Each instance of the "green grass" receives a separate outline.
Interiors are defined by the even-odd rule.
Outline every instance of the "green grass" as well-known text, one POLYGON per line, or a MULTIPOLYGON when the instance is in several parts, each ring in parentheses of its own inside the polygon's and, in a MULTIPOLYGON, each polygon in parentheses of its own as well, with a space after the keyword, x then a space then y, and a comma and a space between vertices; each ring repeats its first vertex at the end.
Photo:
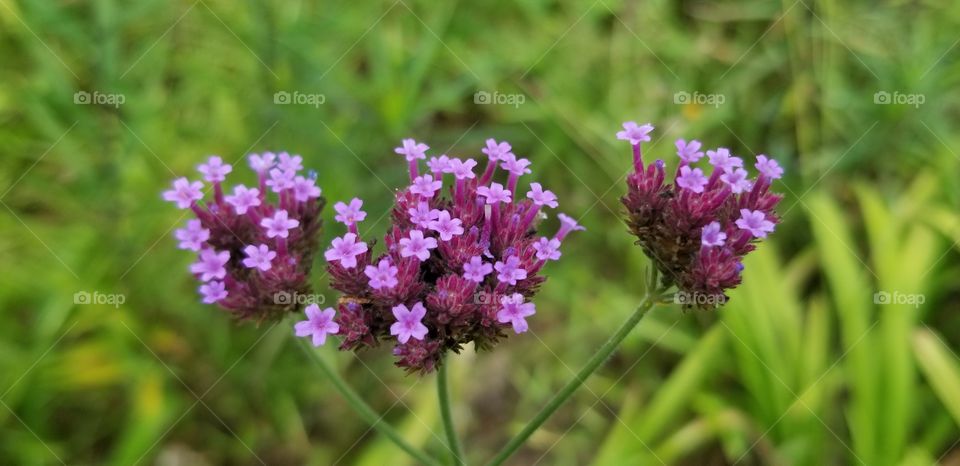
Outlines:
MULTIPOLYGON (((725 309, 709 314, 659 308, 646 318, 615 357, 514 458, 512 464, 834 464, 905 465, 955 462, 960 428, 958 285, 960 232, 956 85, 960 76, 956 35, 960 6, 954 2, 692 1, 291 2, 33 1, 0 0, 0 307, 0 464, 240 463, 245 464, 413 464, 353 414, 290 339, 287 326, 236 326, 221 311, 199 304, 186 268, 192 258, 174 248, 171 230, 184 220, 158 195, 175 175, 188 174, 206 153, 237 160, 248 152, 274 149, 302 153, 331 202, 362 195, 371 214, 368 230, 383 232, 392 192, 407 175, 391 150, 402 137, 414 136, 440 151, 476 157, 485 137, 507 139, 560 198, 562 208, 589 228, 565 245, 563 260, 550 265, 531 335, 510 339, 494 351, 451 359, 453 410, 470 464, 488 460, 586 360, 637 304, 645 260, 618 217, 630 152, 611 137, 622 120, 652 121, 659 129, 646 152, 672 161, 672 139, 693 137, 744 156, 767 153, 785 162, 783 225, 746 263, 746 280, 725 309), (873 294, 881 290, 925 294, 923 306, 874 305, 873 294), (474 92, 522 93, 527 101, 518 107, 473 104, 474 92), (323 106, 274 105, 276 91, 325 94, 323 106), (76 291, 124 294, 122 306, 73 305, 76 291), (921 107, 873 104, 877 91, 924 94, 921 107), (124 94, 120 107, 74 104, 75 91, 124 94), (721 106, 673 104, 675 92, 724 95, 721 106)), ((406 438, 438 457, 446 457, 433 377, 404 376, 383 350, 356 356, 326 348, 323 353, 406 438)), ((326 278, 314 283, 326 294, 326 278)))

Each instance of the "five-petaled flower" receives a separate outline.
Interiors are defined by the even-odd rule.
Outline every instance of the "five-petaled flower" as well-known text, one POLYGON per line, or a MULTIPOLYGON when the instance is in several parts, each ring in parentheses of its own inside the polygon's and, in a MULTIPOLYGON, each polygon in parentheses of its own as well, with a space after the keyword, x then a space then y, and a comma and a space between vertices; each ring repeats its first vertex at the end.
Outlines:
POLYGON ((335 220, 348 226, 355 224, 362 221, 366 218, 366 213, 362 209, 363 201, 358 198, 353 198, 348 205, 343 202, 337 202, 334 206, 334 208, 337 213, 335 220))
POLYGON ((393 307, 392 311, 396 321, 391 325, 390 330, 391 335, 395 335, 400 343, 407 343, 410 338, 418 340, 423 340, 428 333, 429 329, 421 322, 426 313, 426 309, 421 302, 417 302, 409 310, 405 304, 399 304, 393 307))
POLYGON ((485 141, 486 147, 480 150, 481 152, 488 156, 489 160, 495 162, 499 160, 504 156, 511 153, 512 147, 508 142, 499 142, 491 138, 485 141))
POLYGON ((477 194, 485 198, 487 204, 507 203, 511 203, 511 192, 498 183, 491 183, 491 187, 483 186, 477 187, 477 194))
POLYGON ((433 175, 427 174, 426 175, 418 176, 413 182, 410 189, 410 192, 417 194, 425 198, 432 198, 436 192, 442 188, 442 181, 434 179, 433 175))
POLYGON ((439 211, 437 219, 430 222, 429 228, 439 234, 441 241, 449 241, 455 236, 463 235, 464 231, 461 220, 456 218, 451 218, 449 211, 439 211))
POLYGON ((232 166, 224 163, 221 157, 217 156, 210 156, 205 164, 201 164, 197 168, 200 173, 204 175, 205 180, 212 183, 216 183, 224 181, 226 177, 232 170, 232 166))
POLYGON ((266 234, 268 238, 272 238, 276 237, 283 238, 287 238, 289 234, 289 230, 296 228, 300 224, 298 220, 289 218, 289 213, 285 210, 279 210, 271 217, 263 218, 261 221, 261 226, 265 228, 266 234))
POLYGON ((200 280, 205 282, 214 279, 223 279, 226 275, 226 271, 225 266, 230 258, 230 251, 216 251, 213 249, 205 249, 200 252, 200 256, 198 261, 191 265, 190 272, 200 276, 200 280))
POLYGON ((623 130, 616 133, 617 139, 629 141, 633 146, 643 142, 651 140, 649 133, 653 131, 654 126, 648 123, 643 125, 639 125, 633 121, 629 121, 622 124, 623 130))
POLYGON ((187 223, 186 227, 175 231, 175 236, 180 242, 178 248, 196 251, 200 251, 203 243, 209 239, 210 235, 210 231, 202 226, 201 220, 196 219, 190 219, 187 223))
POLYGON ((412 162, 418 159, 425 159, 425 152, 430 148, 425 144, 419 143, 413 139, 402 139, 402 146, 398 147, 394 149, 395 153, 405 156, 405 157, 408 162, 412 162))
POLYGON ((754 237, 761 238, 765 238, 767 234, 774 231, 775 224, 767 219, 763 211, 758 210, 740 209, 741 217, 734 223, 741 229, 750 232, 754 237))
POLYGON ((242 185, 238 185, 234 187, 234 194, 232 195, 225 196, 225 202, 233 206, 237 215, 245 215, 250 208, 259 206, 261 205, 260 194, 259 190, 255 188, 248 188, 242 185))
POLYGON ((193 203, 203 198, 203 194, 201 191, 203 188, 203 183, 198 181, 194 182, 190 182, 184 177, 174 180, 172 189, 164 192, 163 195, 164 200, 176 203, 178 208, 185 209, 192 207, 193 203))
POLYGON ((500 300, 501 307, 497 314, 498 321, 502 323, 510 323, 515 333, 519 334, 528 331, 528 324, 525 318, 535 314, 535 305, 532 303, 525 303, 523 294, 515 293, 509 296, 503 296, 500 300))
POLYGON ((561 253, 559 249, 561 245, 560 239, 541 237, 533 246, 537 253, 536 255, 538 259, 542 261, 553 260, 559 260, 561 253))
POLYGON ((436 248, 438 243, 436 239, 431 237, 424 237, 423 231, 417 230, 410 230, 409 237, 400 239, 400 255, 403 257, 415 257, 422 262, 427 260, 430 256, 430 249, 436 248))
POLYGON ((721 229, 720 223, 716 221, 713 221, 702 228, 701 239, 702 246, 723 246, 727 236, 721 229))
POLYGON ((478 283, 482 283, 487 275, 493 272, 493 268, 492 264, 483 262, 481 256, 473 256, 468 262, 464 263, 463 267, 465 279, 478 283))
POLYGON ((690 164, 695 163, 704 156, 704 152, 700 151, 701 146, 701 142, 697 140, 692 140, 688 142, 681 138, 681 139, 676 140, 675 145, 677 149, 677 154, 683 163, 690 164))
POLYGON ((369 284, 371 288, 376 290, 385 289, 393 289, 398 283, 397 275, 399 269, 391 264, 389 259, 385 258, 380 260, 377 266, 369 265, 365 267, 364 273, 369 279, 369 284))
POLYGON ((199 292, 202 297, 202 302, 206 304, 211 304, 216 303, 226 298, 228 295, 225 285, 222 281, 212 280, 200 285, 199 292))
POLYGON ((558 208, 557 196, 552 192, 548 190, 544 191, 540 183, 533 182, 535 183, 530 183, 530 191, 526 194, 527 198, 531 199, 536 206, 547 206, 551 208, 558 208))
POLYGON ((348 269, 355 267, 357 264, 356 256, 364 253, 368 250, 366 243, 357 241, 357 235, 353 233, 348 233, 341 237, 335 238, 332 242, 332 247, 325 252, 325 257, 327 261, 339 261, 341 266, 348 269))
POLYGON ((702 193, 708 181, 700 168, 694 168, 692 169, 688 166, 682 166, 680 169, 680 175, 675 179, 678 186, 696 193, 702 193))
POLYGON ((255 268, 264 271, 270 270, 272 266, 272 261, 277 255, 276 251, 271 251, 266 244, 261 244, 257 246, 249 245, 244 248, 244 252, 247 257, 242 260, 243 265, 248 268, 255 268))
POLYGON ((312 336, 312 344, 316 347, 325 344, 327 335, 335 335, 340 331, 340 327, 334 320, 336 312, 334 308, 328 308, 321 310, 317 304, 309 304, 304 311, 308 319, 295 323, 295 335, 299 337, 312 336))
POLYGON ((770 159, 766 156, 762 154, 756 156, 756 160, 755 166, 762 175, 772 179, 778 179, 782 177, 784 171, 779 165, 776 160, 770 159))
POLYGON ((502 283, 506 283, 510 285, 516 285, 517 281, 525 279, 527 276, 527 271, 523 268, 519 257, 515 255, 511 255, 504 262, 498 261, 494 264, 494 269, 498 272, 497 279, 502 283))

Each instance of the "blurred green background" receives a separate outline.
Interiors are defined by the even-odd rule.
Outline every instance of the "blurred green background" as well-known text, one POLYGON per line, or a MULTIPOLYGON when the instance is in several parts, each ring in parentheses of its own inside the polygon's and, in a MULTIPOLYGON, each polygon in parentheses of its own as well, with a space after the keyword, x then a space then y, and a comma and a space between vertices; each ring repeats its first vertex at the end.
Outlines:
MULTIPOLYGON (((612 137, 623 120, 652 121, 658 128, 645 153, 672 160, 674 138, 695 138, 746 157, 770 153, 788 169, 781 183, 783 224, 746 262, 745 283, 717 313, 684 313, 675 306, 653 310, 613 359, 513 459, 510 465, 661 464, 887 465, 960 464, 960 324, 953 317, 960 308, 958 109, 960 3, 949 1, 579 1, 232 1, 0 0, 0 367, 0 464, 412 464, 408 457, 354 416, 291 339, 289 325, 237 326, 220 310, 200 304, 187 268, 193 256, 176 248, 172 233, 186 218, 159 196, 174 176, 189 176, 207 153, 237 161, 250 151, 283 150, 302 154, 331 202, 361 195, 370 214, 363 229, 382 233, 393 190, 406 180, 405 164, 391 151, 402 137, 416 137, 440 152, 477 157, 484 138, 505 139, 534 163, 535 176, 560 196, 562 210, 581 220, 589 231, 570 237, 560 262, 551 263, 530 332, 481 355, 470 351, 451 361, 455 413, 471 463, 486 461, 559 388, 631 311, 642 292, 640 274, 646 263, 619 217, 630 148, 612 137), (124 295, 120 306, 75 304, 75 292, 124 295), (324 97, 321 105, 275 104, 276 92, 324 97), (897 300, 923 295, 923 305, 875 304, 877 292, 897 300), (519 101, 519 105, 476 103, 477 92, 519 101)), ((327 346, 322 351, 376 408, 413 442, 440 456, 444 451, 432 377, 404 376, 384 349, 356 357, 327 346)), ((325 244, 342 230, 334 225, 322 233, 325 244)), ((317 274, 315 287, 328 294, 326 279, 317 274)))

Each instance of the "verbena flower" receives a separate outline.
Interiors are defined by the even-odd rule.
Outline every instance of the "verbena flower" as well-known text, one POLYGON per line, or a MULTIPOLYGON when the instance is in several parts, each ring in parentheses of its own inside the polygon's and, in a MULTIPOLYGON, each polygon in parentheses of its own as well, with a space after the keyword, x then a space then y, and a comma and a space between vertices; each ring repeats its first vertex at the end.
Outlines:
POLYGON ((679 163, 673 182, 666 178, 663 159, 645 166, 641 153, 641 141, 648 141, 652 125, 639 126, 629 121, 616 137, 630 142, 633 148, 634 170, 627 178, 628 192, 622 199, 628 213, 628 225, 643 250, 659 271, 664 286, 675 286, 689 298, 683 303, 690 307, 713 308, 727 301, 725 291, 740 285, 743 257, 756 248, 756 243, 772 232, 780 220, 774 210, 783 196, 769 191, 772 181, 781 177, 784 172, 777 162, 764 155, 757 155, 755 166, 759 173, 756 179, 750 179, 743 160, 724 148, 705 151, 712 170, 709 174, 692 165, 703 157, 700 141, 676 140, 679 163))
POLYGON ((307 278, 318 246, 317 235, 321 227, 320 213, 324 204, 320 188, 316 186, 315 175, 301 176, 302 157, 285 153, 269 153, 249 155, 250 166, 258 177, 258 187, 234 186, 231 194, 224 195, 223 183, 234 168, 215 155, 197 167, 206 182, 212 183, 214 194, 212 199, 204 202, 203 183, 180 178, 174 181, 172 189, 163 193, 163 198, 174 203, 181 209, 190 209, 196 217, 175 232, 179 248, 198 252, 198 260, 189 267, 200 283, 198 290, 204 303, 217 304, 239 319, 259 322, 281 318, 287 313, 298 309, 297 301, 289 298, 298 294, 310 294, 307 278))
POLYGON ((419 160, 426 158, 427 145, 406 138, 396 150, 409 163, 410 185, 397 192, 392 214, 392 224, 384 238, 384 250, 375 254, 360 237, 355 224, 364 217, 351 214, 359 208, 359 199, 336 208, 350 232, 334 240, 326 254, 332 287, 342 292, 337 319, 343 350, 358 350, 384 343, 392 345, 397 365, 413 372, 432 372, 447 351, 459 352, 466 344, 473 343, 477 349, 488 350, 511 332, 520 333, 528 330, 528 318, 536 312, 531 300, 545 279, 541 272, 546 262, 560 258, 559 246, 569 232, 582 229, 572 218, 559 214, 560 228, 554 236, 538 235, 543 209, 558 207, 556 196, 538 183, 529 183, 529 190, 521 189, 520 179, 531 172, 529 160, 516 158, 509 143, 488 140, 483 151, 488 160, 482 175, 473 172, 478 162, 443 155, 426 161, 431 174, 420 174, 419 160))

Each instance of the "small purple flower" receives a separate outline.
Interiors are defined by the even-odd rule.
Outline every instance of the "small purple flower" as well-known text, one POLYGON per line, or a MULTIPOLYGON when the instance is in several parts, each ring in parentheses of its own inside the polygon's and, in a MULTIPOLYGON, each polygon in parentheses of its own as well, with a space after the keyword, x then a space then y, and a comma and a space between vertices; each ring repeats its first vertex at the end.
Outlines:
POLYGON ((279 162, 277 163, 277 167, 284 172, 291 172, 295 173, 303 168, 302 163, 302 157, 298 155, 291 156, 286 152, 281 152, 279 155, 279 162))
POLYGON ((262 155, 254 154, 249 155, 249 165, 253 171, 259 174, 267 173, 274 165, 276 157, 272 152, 267 152, 262 155))
POLYGON ((298 337, 312 336, 312 344, 316 347, 320 346, 324 344, 328 335, 334 335, 338 333, 340 329, 339 325, 334 321, 336 311, 332 308, 327 308, 321 311, 317 304, 309 304, 304 311, 308 320, 297 322, 295 325, 295 335, 298 337))
POLYGON ((426 159, 425 151, 429 149, 427 145, 422 143, 418 143, 413 139, 402 139, 402 146, 394 149, 395 153, 406 156, 405 157, 408 162, 412 162, 418 159, 426 159))
POLYGON ((258 189, 254 188, 248 188, 242 185, 238 185, 234 187, 234 194, 225 196, 225 202, 233 206, 237 215, 244 215, 250 208, 262 205, 259 197, 260 193, 258 189))
POLYGON ((470 179, 475 178, 475 174, 472 169, 478 164, 474 159, 467 159, 465 162, 457 158, 451 158, 448 165, 451 173, 459 180, 470 179))
POLYGON ((425 202, 419 202, 416 208, 409 208, 408 213, 410 216, 410 222, 422 229, 429 229, 432 222, 438 218, 440 211, 436 209, 430 209, 429 205, 425 202))
POLYGON ((362 209, 363 201, 358 198, 353 198, 348 205, 343 202, 337 202, 334 206, 334 208, 337 213, 335 220, 348 226, 355 224, 362 221, 366 218, 366 213, 362 209))
POLYGON ((557 215, 561 223, 561 225, 559 230, 555 237, 562 242, 566 235, 573 231, 583 231, 587 228, 580 226, 576 220, 565 214, 561 213, 557 215))
POLYGON ((369 284, 372 289, 377 290, 384 288, 391 289, 398 284, 398 267, 391 265, 390 260, 385 258, 380 260, 377 266, 369 265, 365 267, 364 273, 369 279, 369 284))
POLYGON ((700 168, 691 168, 687 165, 680 167, 680 174, 676 179, 676 184, 682 188, 687 189, 695 193, 702 193, 708 181, 700 168))
POLYGON ((279 168, 274 168, 269 171, 269 178, 266 182, 266 185, 271 187, 273 191, 277 193, 293 187, 296 172, 292 171, 286 171, 279 168))
POLYGON ((558 206, 557 198, 555 194, 548 190, 544 192, 540 183, 531 183, 530 186, 531 190, 527 193, 527 197, 532 200, 535 205, 539 206, 543 206, 545 205, 551 208, 557 208, 558 206))
POLYGON ((218 252, 213 249, 205 249, 200 252, 198 261, 190 266, 191 273, 201 275, 200 279, 205 282, 214 279, 223 279, 226 275, 226 271, 225 266, 229 260, 230 256, 229 251, 222 251, 218 252))
POLYGON ((766 219, 766 215, 762 211, 758 210, 740 209, 741 217, 734 223, 741 229, 750 232, 754 237, 761 238, 765 238, 767 234, 774 231, 774 223, 766 219))
POLYGON ((428 160, 427 165, 430 170, 435 173, 448 173, 450 170, 450 158, 444 154, 439 157, 432 157, 428 160))
POLYGON ((618 140, 624 140, 629 141, 632 145, 636 145, 641 142, 650 141, 651 139, 649 133, 653 131, 654 126, 648 123, 641 126, 633 121, 629 121, 622 124, 624 130, 617 132, 616 136, 618 140))
POLYGON ((481 256, 473 256, 469 262, 464 263, 463 267, 464 271, 464 278, 477 283, 481 283, 484 281, 484 277, 493 272, 493 267, 491 264, 483 262, 481 256))
POLYGON ((393 315, 398 320, 390 326, 391 335, 395 335, 400 343, 406 343, 411 337, 417 340, 423 340, 428 333, 428 329, 421 321, 427 311, 421 302, 417 302, 409 310, 405 304, 398 304, 392 308, 393 315))
POLYGON ((206 304, 213 304, 226 298, 228 294, 225 288, 225 284, 221 281, 213 280, 202 284, 199 288, 199 293, 203 296, 202 302, 206 304))
POLYGON ((533 243, 533 247, 536 252, 536 256, 540 261, 555 260, 559 260, 561 253, 559 250, 561 243, 558 239, 554 238, 549 239, 545 237, 541 237, 537 242, 533 243))
POLYGON ((184 177, 174 180, 172 189, 164 192, 163 195, 164 200, 176 203, 178 208, 183 209, 190 208, 193 203, 203 198, 202 190, 203 188, 203 183, 198 181, 194 182, 190 182, 184 177))
POLYGON ((439 212, 437 220, 430 222, 429 228, 437 232, 439 234, 441 241, 450 241, 454 236, 458 236, 464 233, 461 220, 456 218, 451 218, 450 213, 445 210, 439 212))
POLYGON ((517 159, 516 156, 511 153, 510 154, 506 154, 501 157, 501 167, 512 175, 516 177, 522 176, 524 174, 529 174, 533 172, 528 168, 531 163, 530 161, 524 158, 517 159))
POLYGON ((524 296, 518 292, 510 296, 504 296, 500 298, 501 308, 497 314, 497 320, 501 323, 511 323, 515 333, 519 334, 528 331, 528 324, 525 318, 535 314, 535 305, 532 303, 524 303, 524 296))
POLYGON ((701 142, 697 140, 693 140, 687 143, 684 139, 678 139, 675 143, 677 150, 677 154, 683 162, 690 164, 695 163, 704 156, 704 152, 700 151, 701 146, 701 142))
POLYGON ((295 200, 299 202, 306 202, 314 198, 319 198, 322 192, 320 188, 315 185, 315 179, 311 177, 296 176, 292 184, 291 188, 294 194, 295 200))
POLYGON ((702 228, 701 241, 703 246, 723 246, 727 236, 721 229, 720 223, 714 220, 702 228))
POLYGON ((429 250, 437 247, 437 239, 430 237, 424 237, 423 232, 419 230, 411 230, 408 238, 401 238, 399 242, 400 246, 400 251, 401 257, 417 257, 420 262, 425 261, 429 258, 430 254, 429 250))
POLYGON ((413 182, 410 188, 410 192, 421 196, 428 199, 433 197, 436 191, 440 190, 442 187, 442 180, 434 180, 432 175, 427 174, 427 175, 418 176, 413 182))
POLYGON ((738 157, 732 156, 727 148, 718 148, 716 151, 708 150, 707 155, 709 159, 709 163, 718 170, 725 172, 729 171, 735 168, 743 168, 743 161, 738 157))
POLYGON ((196 219, 192 219, 187 222, 186 228, 176 229, 175 234, 176 238, 180 241, 178 248, 197 251, 201 249, 203 243, 209 239, 210 235, 210 231, 202 227, 201 221, 196 219))
POLYGON ((355 267, 357 264, 356 256, 362 254, 367 251, 367 247, 366 243, 357 241, 357 235, 353 233, 347 233, 342 237, 334 238, 331 248, 325 251, 325 258, 328 262, 339 261, 341 266, 348 269, 355 267))
POLYGON ((517 281, 525 279, 527 276, 527 271, 523 268, 519 257, 515 255, 512 255, 507 258, 505 262, 498 261, 494 264, 494 268, 498 273, 497 278, 502 283, 507 283, 512 286, 516 285, 517 281))
POLYGON ((476 191, 478 195, 486 198, 486 204, 509 203, 511 202, 511 192, 498 183, 491 183, 491 187, 483 186, 478 187, 476 191))
POLYGON ((204 175, 205 180, 212 183, 224 181, 227 174, 229 174, 232 170, 232 166, 224 163, 220 156, 210 156, 207 162, 198 166, 197 168, 200 173, 204 175))
POLYGON ((258 246, 248 245, 243 249, 247 257, 242 262, 243 265, 248 268, 256 268, 262 271, 267 271, 271 269, 272 265, 272 260, 277 256, 276 252, 270 250, 266 244, 261 244, 258 246))
POLYGON ((778 179, 782 177, 784 171, 774 159, 770 159, 762 154, 757 156, 757 161, 755 166, 762 175, 772 179, 778 179))
POLYGON ((487 155, 490 161, 495 162, 508 154, 511 154, 512 146, 507 142, 503 142, 497 143, 494 139, 490 138, 485 141, 487 147, 481 150, 481 152, 487 155))
POLYGON ((741 168, 735 168, 720 175, 720 180, 726 184, 730 189, 732 193, 737 194, 748 191, 752 188, 752 182, 748 179, 748 175, 747 171, 741 168))
POLYGON ((288 230, 295 228, 300 224, 298 220, 289 218, 287 211, 282 209, 275 212, 273 216, 261 219, 261 226, 265 228, 267 237, 272 238, 276 237, 283 238, 287 238, 289 234, 288 230))

